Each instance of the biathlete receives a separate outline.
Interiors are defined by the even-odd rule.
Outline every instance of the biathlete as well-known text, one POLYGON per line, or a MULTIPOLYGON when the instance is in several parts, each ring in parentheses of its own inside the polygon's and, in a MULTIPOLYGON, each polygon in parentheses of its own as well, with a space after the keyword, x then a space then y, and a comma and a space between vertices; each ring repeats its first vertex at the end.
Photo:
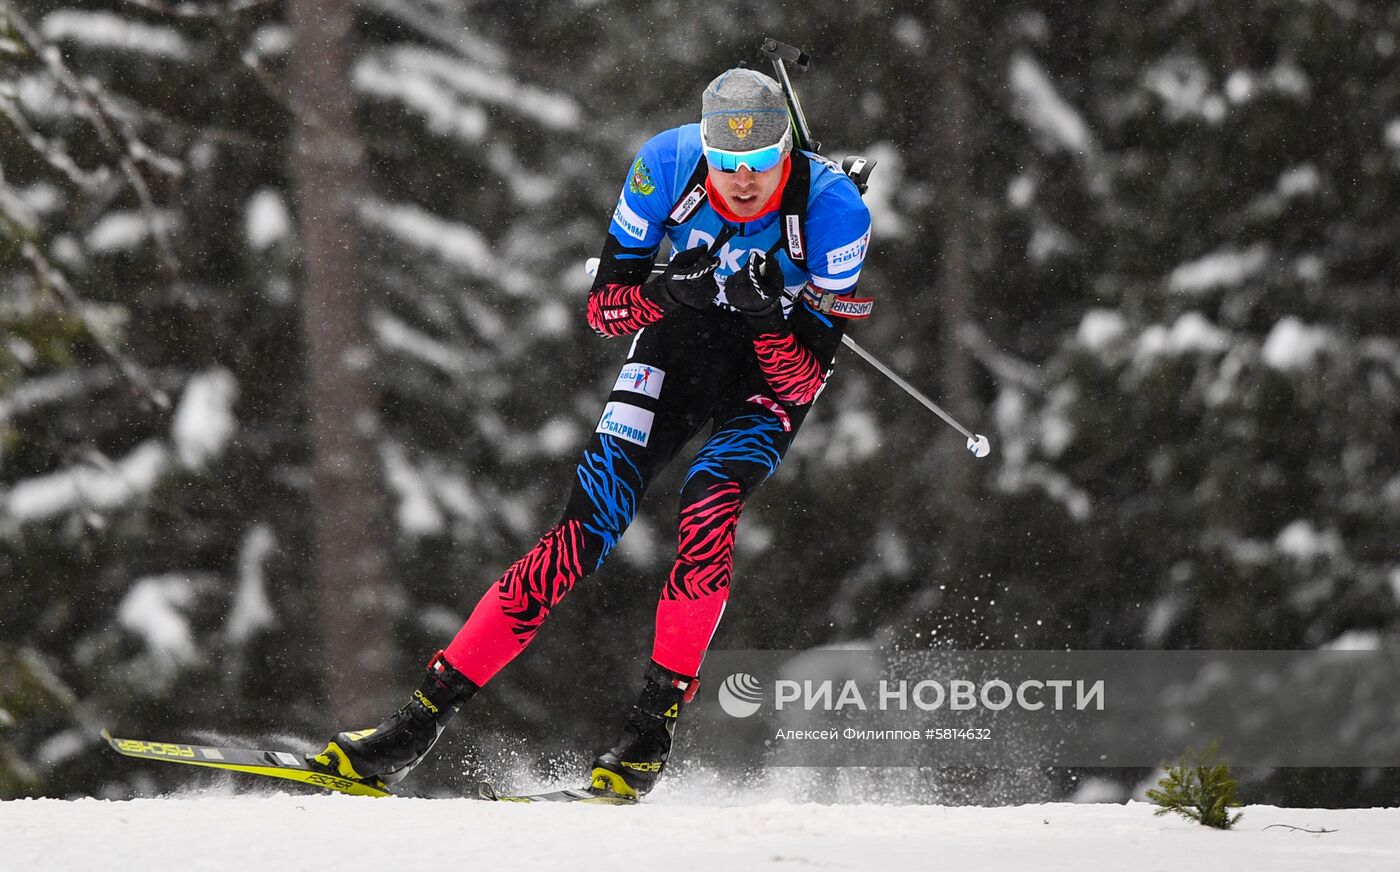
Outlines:
POLYGON ((677 719, 698 688, 696 677, 730 594, 736 526, 747 498, 775 471, 825 382, 848 321, 869 315, 871 301, 854 296, 870 238, 870 216, 853 182, 826 158, 793 148, 794 130, 783 93, 776 80, 742 67, 714 78, 703 93, 701 121, 658 133, 636 155, 616 206, 587 304, 587 323, 605 337, 633 336, 629 352, 575 472, 573 489, 561 519, 488 589, 451 643, 431 659, 421 685, 405 705, 375 728, 338 733, 311 761, 329 771, 360 780, 397 783, 425 757, 454 713, 528 646, 552 610, 579 581, 599 567, 627 529, 650 482, 691 438, 709 424, 711 432, 691 461, 681 491, 676 558, 656 608, 654 645, 641 692, 613 746, 595 759, 590 779, 592 791, 633 800, 651 790, 667 764, 677 719), (650 275, 663 238, 675 253, 660 275, 650 275))

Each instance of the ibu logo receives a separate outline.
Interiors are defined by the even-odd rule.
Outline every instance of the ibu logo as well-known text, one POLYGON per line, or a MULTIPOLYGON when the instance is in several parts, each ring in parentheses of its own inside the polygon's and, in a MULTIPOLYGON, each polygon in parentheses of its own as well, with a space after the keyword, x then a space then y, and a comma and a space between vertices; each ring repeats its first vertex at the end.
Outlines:
POLYGON ((763 700, 762 686, 758 679, 748 673, 736 673, 730 675, 721 685, 718 692, 718 700, 722 709, 731 716, 737 718, 746 718, 756 713, 761 707, 763 700))
POLYGON ((655 399, 659 398, 666 373, 660 369, 646 364, 630 363, 624 366, 614 384, 613 391, 623 391, 641 394, 655 399))

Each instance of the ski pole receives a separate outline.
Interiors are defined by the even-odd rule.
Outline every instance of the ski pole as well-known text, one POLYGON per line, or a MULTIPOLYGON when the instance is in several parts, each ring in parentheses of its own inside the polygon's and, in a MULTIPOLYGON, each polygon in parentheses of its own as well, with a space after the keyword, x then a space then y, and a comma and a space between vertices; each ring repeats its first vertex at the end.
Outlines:
MULTIPOLYGON (((770 37, 765 37, 759 49, 771 61, 778 81, 784 93, 795 128, 799 147, 820 154, 821 143, 814 139, 797 95, 786 69, 785 62, 791 63, 800 71, 807 71, 811 62, 810 55, 798 48, 770 37)), ((842 342, 873 367, 967 438, 966 448, 978 458, 988 456, 991 446, 985 436, 973 434, 939 406, 866 351, 847 335, 842 334, 842 342)), ((857 186, 861 196, 865 194, 869 175, 876 162, 860 157, 852 156, 843 161, 842 168, 857 186)))
POLYGON ((792 62, 799 70, 805 71, 810 63, 810 56, 796 47, 781 42, 771 37, 765 37, 760 49, 771 61, 778 81, 784 92, 797 136, 797 144, 800 149, 820 153, 821 143, 813 139, 811 132, 788 75, 784 61, 792 62))
POLYGON ((989 440, 983 435, 972 433, 938 405, 864 349, 848 335, 842 334, 842 343, 848 347, 883 375, 967 438, 966 448, 978 458, 986 457, 990 452, 989 440))
MULTIPOLYGON (((937 404, 862 347, 849 335, 843 334, 841 340, 843 345, 849 348, 875 369, 940 418, 967 439, 966 447, 975 457, 982 458, 990 454, 990 445, 986 436, 971 432, 937 404)), ((585 272, 590 276, 595 276, 600 264, 600 258, 589 258, 585 263, 585 272)), ((659 275, 664 269, 659 266, 652 266, 652 276, 659 275)), ((797 303, 791 294, 784 290, 785 296, 797 303)))

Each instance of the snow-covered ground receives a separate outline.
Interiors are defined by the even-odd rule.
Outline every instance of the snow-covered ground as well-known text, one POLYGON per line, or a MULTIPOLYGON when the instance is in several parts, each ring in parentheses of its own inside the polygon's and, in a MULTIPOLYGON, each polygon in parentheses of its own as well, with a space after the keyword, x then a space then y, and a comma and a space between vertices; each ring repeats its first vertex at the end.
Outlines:
POLYGON ((493 804, 472 800, 388 799, 276 794, 101 801, 26 800, 0 803, 0 870, 256 870, 262 872, 404 868, 501 870, 662 869, 666 870, 833 869, 1005 870, 1146 872, 1153 870, 1306 872, 1400 870, 1400 809, 1320 810, 1251 806, 1234 832, 1213 831, 1174 817, 1154 818, 1150 804, 1057 804, 993 807, 798 804, 776 801, 749 806, 661 802, 634 807, 493 804), (1312 834, 1270 824, 1336 831, 1312 834))

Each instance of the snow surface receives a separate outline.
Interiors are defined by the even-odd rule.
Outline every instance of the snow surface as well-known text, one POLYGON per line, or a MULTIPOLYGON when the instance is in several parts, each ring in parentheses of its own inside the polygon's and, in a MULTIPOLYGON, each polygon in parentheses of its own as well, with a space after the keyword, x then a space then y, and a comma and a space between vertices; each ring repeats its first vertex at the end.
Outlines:
POLYGON ((205 796, 124 801, 42 799, 0 803, 0 841, 8 868, 84 870, 258 870, 266 872, 393 868, 434 865, 422 858, 437 856, 450 866, 477 869, 568 870, 657 866, 668 870, 831 869, 1077 872, 1162 870, 1306 872, 1392 870, 1400 866, 1400 840, 1394 836, 1400 809, 1320 810, 1250 806, 1234 832, 1214 831, 1175 817, 1154 817, 1148 804, 1052 804, 1005 807, 800 804, 778 800, 736 805, 655 802, 628 808, 569 805, 494 804, 467 799, 375 799, 333 796, 289 795, 225 797, 205 796), (1314 835, 1270 824, 1336 831, 1314 835))

